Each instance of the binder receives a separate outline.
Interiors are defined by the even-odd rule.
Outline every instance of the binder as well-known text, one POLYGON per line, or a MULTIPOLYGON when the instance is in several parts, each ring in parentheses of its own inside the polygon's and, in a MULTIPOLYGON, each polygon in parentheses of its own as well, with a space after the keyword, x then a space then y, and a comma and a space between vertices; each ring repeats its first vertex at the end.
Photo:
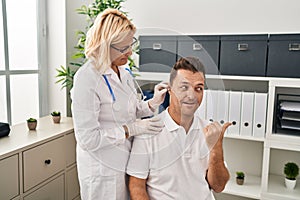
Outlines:
POLYGON ((217 118, 217 113, 218 95, 218 91, 216 90, 209 90, 211 89, 207 90, 206 103, 206 119, 212 122, 216 120, 217 118))
POLYGON ((222 125, 226 122, 228 122, 228 115, 229 97, 229 93, 230 92, 226 91, 219 90, 218 93, 217 102, 218 100, 217 109, 217 118, 216 120, 222 125))
POLYGON ((240 133, 240 129, 241 111, 241 106, 242 92, 238 91, 230 91, 229 94, 229 114, 228 119, 232 124, 232 125, 228 127, 227 132, 228 135, 239 135, 240 133))
POLYGON ((242 92, 242 96, 241 113, 241 118, 240 131, 240 135, 243 136, 252 136, 253 118, 254 100, 254 93, 252 92, 242 92))
POLYGON ((207 95, 205 90, 204 92, 201 104, 200 105, 196 112, 197 112, 197 115, 199 115, 201 119, 206 119, 206 97, 207 95))
POLYGON ((253 136, 256 137, 264 137, 265 135, 266 118, 267 106, 267 94, 265 93, 255 93, 254 98, 254 106, 253 125, 253 136))

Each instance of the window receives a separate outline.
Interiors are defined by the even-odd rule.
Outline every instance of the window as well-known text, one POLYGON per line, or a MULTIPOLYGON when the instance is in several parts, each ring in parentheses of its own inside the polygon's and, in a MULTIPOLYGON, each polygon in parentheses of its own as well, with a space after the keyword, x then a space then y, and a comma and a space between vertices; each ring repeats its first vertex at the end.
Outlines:
POLYGON ((0 4, 0 16, 2 17, 0 21, 0 121, 12 124, 23 122, 30 117, 38 118, 44 114, 44 103, 41 101, 48 92, 44 89, 46 84, 46 80, 41 80, 42 73, 45 71, 45 60, 41 55, 45 55, 46 43, 46 37, 44 33, 46 11, 45 6, 45 2, 40 0, 26 0, 22 1, 16 0, 3 0, 0 4))

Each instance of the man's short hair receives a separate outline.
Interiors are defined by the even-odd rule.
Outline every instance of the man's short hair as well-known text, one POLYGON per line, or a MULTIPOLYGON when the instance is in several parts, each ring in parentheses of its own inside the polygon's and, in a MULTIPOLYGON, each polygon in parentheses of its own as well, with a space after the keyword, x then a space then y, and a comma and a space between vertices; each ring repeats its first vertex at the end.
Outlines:
POLYGON ((169 82, 171 86, 173 83, 173 81, 177 75, 177 71, 180 69, 191 71, 194 73, 198 72, 202 72, 205 79, 205 70, 204 66, 200 60, 199 58, 195 57, 183 57, 185 58, 180 58, 175 64, 172 69, 170 73, 170 78, 169 82))

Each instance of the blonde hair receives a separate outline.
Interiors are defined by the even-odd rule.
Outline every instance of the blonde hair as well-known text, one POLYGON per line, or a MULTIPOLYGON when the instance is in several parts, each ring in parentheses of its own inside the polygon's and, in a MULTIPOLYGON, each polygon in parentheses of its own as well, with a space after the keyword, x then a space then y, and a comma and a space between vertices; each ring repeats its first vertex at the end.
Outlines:
POLYGON ((110 52, 110 48, 111 44, 119 43, 124 40, 126 36, 130 33, 135 33, 136 27, 132 23, 123 13, 116 9, 108 8, 96 17, 93 25, 87 33, 86 41, 85 46, 85 53, 86 57, 93 60, 95 64, 96 69, 103 73, 111 66, 110 52))

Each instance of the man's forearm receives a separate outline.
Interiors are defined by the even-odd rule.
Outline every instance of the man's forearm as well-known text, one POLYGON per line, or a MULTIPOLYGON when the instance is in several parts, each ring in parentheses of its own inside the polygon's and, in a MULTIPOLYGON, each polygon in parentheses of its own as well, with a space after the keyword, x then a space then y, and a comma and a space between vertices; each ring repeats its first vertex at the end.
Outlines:
POLYGON ((132 200, 149 200, 149 197, 146 190, 146 180, 136 178, 131 176, 129 180, 129 184, 130 198, 132 200))
POLYGON ((228 171, 224 163, 223 154, 222 145, 219 147, 215 147, 211 152, 210 156, 209 165, 207 173, 207 180, 211 188, 216 192, 220 192, 224 190, 226 184, 229 179, 230 176, 228 171))

